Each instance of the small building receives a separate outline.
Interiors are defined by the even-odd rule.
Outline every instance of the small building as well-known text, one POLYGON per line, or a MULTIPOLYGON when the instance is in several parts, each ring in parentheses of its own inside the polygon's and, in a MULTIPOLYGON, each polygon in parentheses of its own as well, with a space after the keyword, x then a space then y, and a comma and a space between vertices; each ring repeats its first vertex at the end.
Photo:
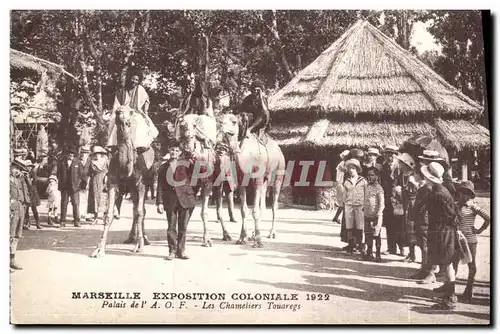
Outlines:
MULTIPOLYGON (((327 166, 323 180, 334 180, 335 168, 340 161, 339 155, 342 150, 356 147, 365 149, 371 146, 382 148, 390 144, 399 146, 409 137, 419 134, 429 134, 439 139, 449 151, 450 158, 457 157, 462 168, 461 179, 467 179, 467 161, 474 151, 491 149, 489 131, 477 122, 483 112, 482 106, 469 98, 447 82, 410 52, 404 49, 368 22, 360 19, 315 60, 301 71, 285 86, 269 98, 272 122, 271 134, 281 146, 287 160, 314 160, 315 164, 309 171, 308 181, 314 181, 320 161, 326 161, 327 166)), ((333 187, 292 187, 294 201, 323 209, 331 207, 333 187)), ((294 172, 292 184, 300 174, 302 168, 297 168, 294 172)))

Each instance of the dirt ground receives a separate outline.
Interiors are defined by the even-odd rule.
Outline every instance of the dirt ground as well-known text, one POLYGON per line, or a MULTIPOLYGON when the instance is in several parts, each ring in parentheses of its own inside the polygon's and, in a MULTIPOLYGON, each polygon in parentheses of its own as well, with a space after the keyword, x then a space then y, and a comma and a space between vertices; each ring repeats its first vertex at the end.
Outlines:
MULTIPOLYGON (((79 229, 70 224, 64 229, 47 227, 45 201, 40 207, 44 229, 24 231, 16 259, 25 269, 11 274, 11 322, 16 323, 172 323, 327 324, 488 324, 490 320, 490 228, 480 235, 477 254, 478 270, 476 277, 475 298, 472 304, 459 304, 455 311, 434 311, 429 309, 435 295, 431 290, 441 284, 419 285, 407 278, 419 267, 419 263, 405 264, 401 256, 385 254, 383 263, 362 262, 357 256, 348 256, 340 250, 345 244, 340 242, 340 225, 331 222, 332 213, 325 211, 308 211, 289 208, 280 209, 276 239, 264 239, 264 248, 252 248, 252 244, 242 245, 222 241, 220 227, 215 221, 215 208, 210 208, 209 217, 213 248, 201 247, 202 229, 199 206, 195 210, 188 229, 187 250, 190 260, 164 261, 168 251, 166 240, 166 218, 157 214, 152 201, 148 201, 146 224, 147 234, 152 243, 142 254, 131 254, 132 246, 123 244, 132 223, 132 205, 125 200, 121 219, 115 222, 111 230, 106 256, 98 259, 88 257, 99 241, 103 225, 91 226, 85 223, 79 229), (140 292, 139 307, 134 307, 133 300, 115 300, 116 304, 111 300, 93 299, 72 299, 73 292, 130 292, 140 292), (154 293, 224 293, 224 300, 210 301, 170 299, 153 300, 154 293), (255 298, 267 293, 297 295, 297 301, 261 301, 233 300, 233 293, 237 295, 249 293, 255 298), (253 307, 245 309, 227 309, 235 304, 253 307)), ((460 265, 456 288, 459 295, 464 290, 468 266, 460 265)), ((262 234, 266 237, 270 227, 271 210, 264 212, 262 234)), ((227 222, 230 234, 236 241, 240 230, 240 224, 227 222)), ((490 199, 484 197, 477 200, 484 209, 489 209, 490 199)), ((381 249, 386 250, 385 234, 381 249)), ((248 225, 249 233, 253 228, 253 223, 248 225)), ((477 228, 483 222, 478 217, 477 228)), ((417 250, 417 262, 421 255, 417 250)))

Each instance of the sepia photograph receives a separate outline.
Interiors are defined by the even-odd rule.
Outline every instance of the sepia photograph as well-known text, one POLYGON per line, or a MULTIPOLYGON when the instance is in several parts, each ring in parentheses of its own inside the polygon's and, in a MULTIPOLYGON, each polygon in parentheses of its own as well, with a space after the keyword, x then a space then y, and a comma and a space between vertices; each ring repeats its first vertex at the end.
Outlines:
POLYGON ((222 10, 181 9, 99 10, 10 9, 10 106, 9 163, 10 231, 10 324, 15 325, 63 324, 266 325, 491 325, 492 236, 491 231, 491 163, 492 13, 488 10, 401 9, 331 10, 222 10))

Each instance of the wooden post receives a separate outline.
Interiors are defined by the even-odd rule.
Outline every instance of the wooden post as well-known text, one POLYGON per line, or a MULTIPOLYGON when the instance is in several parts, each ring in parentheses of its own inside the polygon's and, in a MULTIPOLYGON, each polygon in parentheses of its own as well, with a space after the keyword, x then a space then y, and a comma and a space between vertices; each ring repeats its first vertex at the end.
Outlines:
POLYGON ((461 181, 466 181, 467 179, 468 171, 467 160, 462 160, 461 163, 461 181))

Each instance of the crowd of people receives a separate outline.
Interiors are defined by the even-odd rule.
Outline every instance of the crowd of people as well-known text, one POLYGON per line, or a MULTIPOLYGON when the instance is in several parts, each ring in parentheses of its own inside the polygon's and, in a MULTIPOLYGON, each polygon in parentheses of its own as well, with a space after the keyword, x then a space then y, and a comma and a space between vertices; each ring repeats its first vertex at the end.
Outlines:
POLYGON ((436 274, 441 273, 445 275, 445 284, 433 290, 443 296, 433 308, 440 309, 454 309, 458 300, 455 294, 455 278, 459 263, 467 263, 469 268, 468 282, 462 297, 464 301, 471 301, 476 267, 476 257, 477 236, 490 225, 490 216, 474 202, 475 193, 473 183, 469 181, 459 182, 451 178, 449 163, 434 150, 424 150, 421 155, 413 156, 406 152, 401 152, 397 146, 386 146, 382 155, 377 147, 368 148, 367 152, 356 148, 342 152, 340 156, 342 160, 337 167, 337 209, 333 221, 342 224, 340 239, 348 244, 342 249, 349 254, 359 253, 364 261, 382 262, 381 239, 381 229, 385 226, 387 239, 387 250, 384 254, 398 254, 405 257, 404 262, 416 262, 415 248, 420 247, 422 256, 420 270, 410 277, 421 284, 429 284, 436 281, 436 274), (474 224, 477 215, 484 219, 483 225, 478 230, 474 224), (375 258, 373 254, 373 244, 375 240, 375 258), (460 237, 467 241, 460 244, 460 237), (405 248, 410 251, 407 256, 405 248), (342 221, 338 220, 342 213, 342 221))

